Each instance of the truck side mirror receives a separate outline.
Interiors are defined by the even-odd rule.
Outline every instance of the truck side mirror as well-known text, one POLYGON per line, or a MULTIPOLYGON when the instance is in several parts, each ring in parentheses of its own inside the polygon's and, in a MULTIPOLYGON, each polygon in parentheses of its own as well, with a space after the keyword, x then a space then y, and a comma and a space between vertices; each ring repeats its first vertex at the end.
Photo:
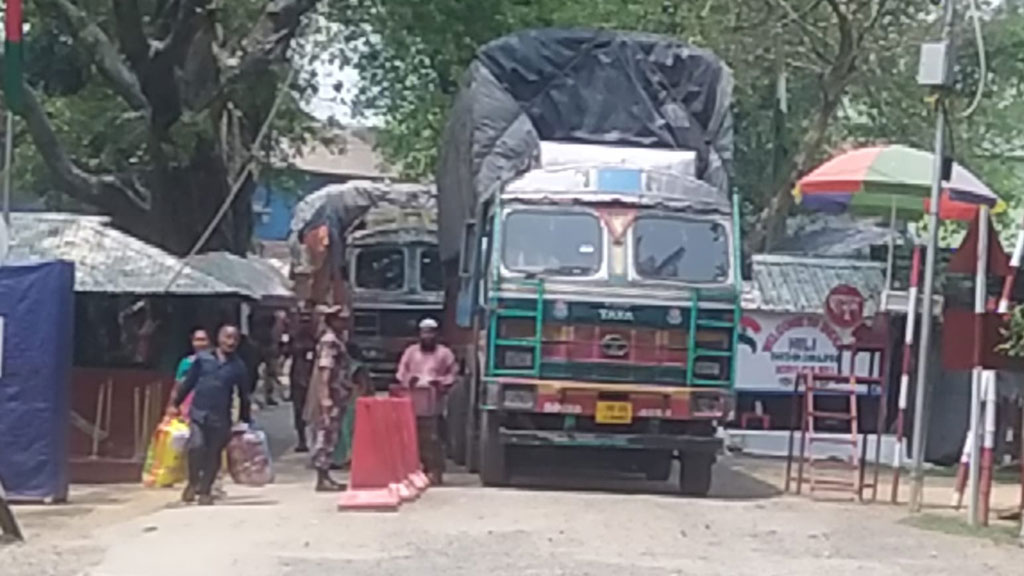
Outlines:
POLYGON ((473 272, 472 267, 474 260, 473 256, 475 252, 476 224, 475 220, 470 219, 465 221, 463 227, 461 243, 461 248, 459 256, 459 274, 461 279, 470 278, 473 272))

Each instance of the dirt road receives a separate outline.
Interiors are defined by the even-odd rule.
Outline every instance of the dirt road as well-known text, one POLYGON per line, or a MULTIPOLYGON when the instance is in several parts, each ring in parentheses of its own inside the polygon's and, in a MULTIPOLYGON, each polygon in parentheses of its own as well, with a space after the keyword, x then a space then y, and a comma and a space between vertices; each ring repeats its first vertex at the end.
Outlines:
POLYGON ((310 473, 292 456, 280 463, 278 484, 259 490, 229 486, 230 499, 213 509, 182 508, 173 503, 173 493, 163 492, 156 511, 145 509, 130 518, 116 518, 90 530, 73 529, 78 519, 47 532, 45 522, 30 523, 32 542, 24 546, 0 548, 0 572, 6 576, 163 576, 241 574, 248 576, 388 575, 507 576, 572 574, 602 576, 718 575, 934 576, 976 574, 1019 576, 1024 568, 1024 550, 983 539, 939 534, 905 525, 903 509, 879 506, 825 504, 779 494, 775 488, 749 475, 747 462, 729 459, 716 470, 715 497, 703 500, 682 499, 663 486, 632 482, 532 482, 528 488, 483 489, 468 475, 453 475, 449 486, 431 489, 424 497, 393 514, 345 514, 334 511, 333 497, 312 494, 310 473))

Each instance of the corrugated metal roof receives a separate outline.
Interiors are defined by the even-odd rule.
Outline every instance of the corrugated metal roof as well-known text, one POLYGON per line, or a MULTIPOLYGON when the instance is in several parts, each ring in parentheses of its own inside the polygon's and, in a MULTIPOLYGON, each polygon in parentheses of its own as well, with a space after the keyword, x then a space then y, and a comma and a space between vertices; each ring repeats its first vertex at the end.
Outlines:
POLYGON ((156 294, 191 295, 238 295, 254 297, 250 292, 226 284, 190 266, 186 266, 168 291, 167 285, 182 264, 181 259, 159 248, 112 227, 106 217, 53 213, 12 213, 11 218, 11 242, 7 260, 13 263, 45 261, 59 259, 75 263, 75 292, 151 295, 156 294))
POLYGON ((844 284, 857 288, 865 298, 865 316, 874 315, 884 288, 884 263, 843 259, 816 258, 764 254, 752 256, 752 279, 745 288, 743 302, 744 308, 763 311, 802 313, 820 313, 824 311, 826 297, 834 287, 844 284))
POLYGON ((295 298, 288 281, 271 263, 257 256, 245 258, 226 252, 211 252, 194 256, 188 260, 189 264, 226 284, 254 293, 260 298, 285 299, 290 300, 295 298))

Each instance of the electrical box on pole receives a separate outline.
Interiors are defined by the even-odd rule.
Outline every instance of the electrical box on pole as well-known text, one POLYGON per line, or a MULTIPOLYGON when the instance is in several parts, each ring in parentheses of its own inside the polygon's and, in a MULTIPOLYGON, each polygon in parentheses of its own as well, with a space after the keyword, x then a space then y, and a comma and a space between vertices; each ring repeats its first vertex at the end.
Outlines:
POLYGON ((947 41, 937 41, 922 44, 920 54, 918 77, 918 85, 934 88, 950 88, 953 82, 953 72, 951 48, 951 43, 947 41))

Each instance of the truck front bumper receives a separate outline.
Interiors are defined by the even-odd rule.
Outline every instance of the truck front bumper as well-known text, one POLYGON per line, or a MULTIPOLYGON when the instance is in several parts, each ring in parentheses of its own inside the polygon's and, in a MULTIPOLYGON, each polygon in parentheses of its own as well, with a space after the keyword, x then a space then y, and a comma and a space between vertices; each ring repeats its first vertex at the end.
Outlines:
POLYGON ((721 438, 685 435, 643 434, 620 434, 562 431, 512 430, 501 428, 500 435, 502 444, 510 446, 535 447, 579 447, 640 450, 670 450, 693 454, 717 454, 723 446, 721 438))

